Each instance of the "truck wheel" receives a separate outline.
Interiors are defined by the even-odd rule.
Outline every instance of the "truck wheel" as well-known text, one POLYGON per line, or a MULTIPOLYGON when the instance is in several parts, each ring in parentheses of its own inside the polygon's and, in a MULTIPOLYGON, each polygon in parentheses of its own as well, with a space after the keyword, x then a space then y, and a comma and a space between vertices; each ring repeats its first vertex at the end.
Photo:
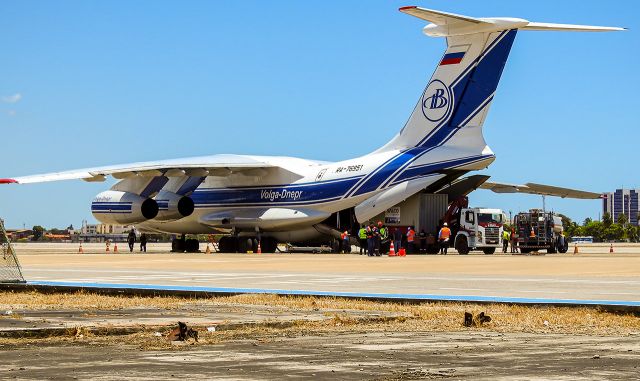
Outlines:
POLYGON ((494 247, 490 248, 484 248, 482 251, 487 255, 491 255, 495 253, 496 248, 494 247))
POLYGON ((553 241, 552 242, 547 250, 548 255, 549 254, 552 254, 557 252, 556 249, 556 243, 557 242, 553 241))
POLYGON ((564 246, 559 248, 559 252, 562 253, 566 253, 568 250, 568 242, 565 238, 564 245, 564 246))
POLYGON ((462 236, 456 240, 456 249, 460 255, 466 255, 470 252, 466 236, 462 236))

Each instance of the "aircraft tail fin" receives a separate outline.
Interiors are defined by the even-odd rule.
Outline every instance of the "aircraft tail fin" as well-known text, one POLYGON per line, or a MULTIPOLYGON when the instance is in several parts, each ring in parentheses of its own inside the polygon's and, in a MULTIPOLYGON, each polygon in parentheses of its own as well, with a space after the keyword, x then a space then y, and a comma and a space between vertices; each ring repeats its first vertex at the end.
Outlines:
MULTIPOLYGON (((563 31, 617 31, 623 28, 560 24, 536 23, 517 18, 477 18, 412 6, 400 8, 400 11, 429 22, 423 29, 424 34, 434 37, 446 37, 447 49, 437 65, 434 73, 407 122, 398 135, 378 151, 398 149, 437 147, 446 143, 461 129, 477 129, 477 131, 462 134, 473 138, 474 142, 454 143, 458 144, 469 144, 482 148, 486 146, 482 136, 481 129, 491 104, 515 37, 518 30, 563 31)), ((470 139, 456 139, 457 142, 470 139)))

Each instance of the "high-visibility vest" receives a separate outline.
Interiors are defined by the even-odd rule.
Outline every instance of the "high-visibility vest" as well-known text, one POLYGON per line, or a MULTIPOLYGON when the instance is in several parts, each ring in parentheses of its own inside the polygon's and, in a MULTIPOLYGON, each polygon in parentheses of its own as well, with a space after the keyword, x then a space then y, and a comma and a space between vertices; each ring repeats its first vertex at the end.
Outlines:
POLYGON ((410 229, 407 234, 407 241, 409 242, 413 242, 414 240, 415 235, 415 231, 412 229, 410 229))
POLYGON ((503 234, 503 240, 507 240, 507 242, 510 238, 510 233, 508 231, 504 231, 503 234))
POLYGON ((449 228, 445 226, 440 231, 439 238, 442 240, 448 239, 450 236, 451 232, 449 228))
POLYGON ((387 228, 383 227, 381 227, 380 230, 381 239, 384 240, 388 238, 388 232, 387 228))
POLYGON ((346 239, 348 236, 349 235, 345 232, 344 232, 342 233, 341 234, 341 238, 342 240, 346 240, 346 239))
POLYGON ((362 239, 366 239, 367 237, 367 232, 365 228, 361 228, 359 231, 359 238, 362 239))

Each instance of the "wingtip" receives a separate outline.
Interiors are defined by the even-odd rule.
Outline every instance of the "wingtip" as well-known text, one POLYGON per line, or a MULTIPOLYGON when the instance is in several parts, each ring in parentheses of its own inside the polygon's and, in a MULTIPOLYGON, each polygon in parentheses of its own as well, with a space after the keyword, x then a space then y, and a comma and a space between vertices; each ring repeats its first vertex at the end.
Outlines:
POLYGON ((18 183, 18 181, 14 179, 11 179, 8 178, 4 179, 0 179, 0 184, 5 184, 18 183))
POLYGON ((411 9, 414 9, 418 7, 416 6, 402 6, 404 7, 400 7, 398 10, 402 12, 403 11, 411 9))

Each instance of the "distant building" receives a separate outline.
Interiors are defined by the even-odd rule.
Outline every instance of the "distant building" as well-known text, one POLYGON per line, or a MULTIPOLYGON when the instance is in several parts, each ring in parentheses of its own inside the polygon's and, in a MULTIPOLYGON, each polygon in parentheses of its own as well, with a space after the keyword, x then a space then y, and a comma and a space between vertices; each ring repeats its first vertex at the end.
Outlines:
POLYGON ((614 221, 615 223, 622 212, 627 216, 629 222, 634 225, 638 225, 639 199, 640 189, 618 189, 614 192, 604 193, 603 202, 603 213, 609 213, 614 221))
POLYGON ((83 221, 80 229, 72 231, 70 233, 73 239, 92 242, 102 242, 108 239, 112 241, 121 241, 125 239, 133 226, 129 225, 94 224, 88 224, 87 221, 83 221))

